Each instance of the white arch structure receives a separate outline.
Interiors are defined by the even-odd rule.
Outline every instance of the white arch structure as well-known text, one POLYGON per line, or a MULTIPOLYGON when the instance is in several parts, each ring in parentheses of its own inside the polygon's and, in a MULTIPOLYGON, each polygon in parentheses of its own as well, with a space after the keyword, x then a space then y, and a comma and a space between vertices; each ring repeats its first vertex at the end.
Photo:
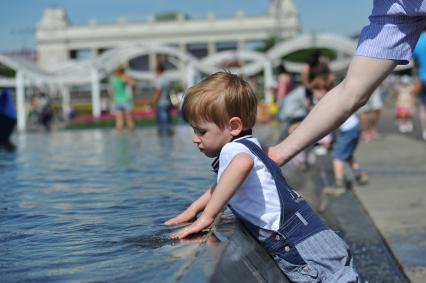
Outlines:
MULTIPOLYGON (((16 71, 15 78, 0 77, 0 87, 15 87, 17 99, 18 130, 26 130, 25 86, 47 86, 52 89, 60 90, 63 101, 63 109, 69 108, 70 101, 69 92, 69 87, 75 85, 91 85, 92 99, 92 113, 94 117, 100 117, 100 81, 109 75, 118 65, 140 56, 154 53, 168 55, 178 60, 171 60, 176 66, 176 70, 167 71, 165 75, 174 80, 181 80, 187 87, 194 84, 198 72, 209 74, 221 70, 221 65, 227 61, 236 61, 240 63, 241 67, 232 67, 228 70, 234 73, 249 76, 257 74, 263 71, 264 79, 264 91, 266 101, 270 98, 270 90, 274 83, 272 68, 282 61, 281 57, 302 49, 317 48, 328 48, 337 50, 338 54, 337 59, 331 62, 331 68, 336 71, 345 70, 348 66, 356 46, 356 41, 339 36, 325 33, 326 34, 303 34, 278 44, 265 53, 246 50, 229 50, 213 54, 200 60, 188 53, 174 47, 154 45, 140 45, 124 46, 109 50, 94 58, 83 61, 70 61, 43 69, 31 62, 19 58, 0 55, 0 63, 16 71)), ((155 80, 155 74, 148 72, 129 70, 128 74, 135 79, 146 80, 155 80)), ((291 72, 300 73, 304 64, 285 61, 286 67, 291 72)), ((398 67, 398 69, 410 68, 412 64, 398 67)))
MULTIPOLYGON (((346 69, 356 48, 356 41, 338 36, 337 35, 324 33, 325 34, 303 34, 288 41, 282 42, 271 48, 267 53, 268 59, 276 65, 280 63, 283 56, 302 49, 311 48, 327 48, 337 50, 339 55, 337 59, 331 62, 331 69, 338 71, 346 69)), ((290 72, 301 73, 304 64, 299 63, 285 62, 287 68, 290 72)))

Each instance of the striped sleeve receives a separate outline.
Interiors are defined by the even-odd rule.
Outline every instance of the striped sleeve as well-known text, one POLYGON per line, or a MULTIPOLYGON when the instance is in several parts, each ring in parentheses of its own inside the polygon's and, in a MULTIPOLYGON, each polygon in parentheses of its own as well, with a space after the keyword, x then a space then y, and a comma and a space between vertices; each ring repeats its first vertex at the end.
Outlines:
POLYGON ((372 13, 369 18, 370 22, 361 32, 359 39, 356 55, 377 58, 397 60, 401 64, 407 64, 411 57, 416 44, 419 37, 426 24, 426 1, 422 0, 401 1, 399 0, 375 0, 372 13))

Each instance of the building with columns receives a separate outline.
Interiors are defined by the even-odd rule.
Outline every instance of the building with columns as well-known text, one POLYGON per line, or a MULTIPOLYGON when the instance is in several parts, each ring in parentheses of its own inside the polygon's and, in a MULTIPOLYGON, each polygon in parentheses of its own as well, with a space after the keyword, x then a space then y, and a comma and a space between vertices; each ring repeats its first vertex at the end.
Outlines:
MULTIPOLYGON (((293 37, 299 33, 299 22, 298 13, 292 0, 272 0, 267 15, 257 16, 246 16, 243 11, 238 11, 234 17, 220 18, 211 13, 202 19, 190 19, 178 13, 174 20, 161 20, 151 16, 146 22, 132 22, 120 17, 115 24, 104 24, 91 20, 87 26, 75 26, 71 24, 63 8, 50 8, 46 9, 37 25, 36 34, 36 45, 39 65, 43 67, 72 60, 86 59, 100 54, 107 50, 122 46, 138 44, 150 45, 166 45, 174 47, 191 54, 200 59, 220 51, 229 50, 238 50, 258 46, 262 41, 272 37, 277 37, 283 39, 293 37)), ((154 69, 159 59, 157 54, 148 54, 133 59, 129 62, 132 69, 137 69, 145 71, 154 69)))

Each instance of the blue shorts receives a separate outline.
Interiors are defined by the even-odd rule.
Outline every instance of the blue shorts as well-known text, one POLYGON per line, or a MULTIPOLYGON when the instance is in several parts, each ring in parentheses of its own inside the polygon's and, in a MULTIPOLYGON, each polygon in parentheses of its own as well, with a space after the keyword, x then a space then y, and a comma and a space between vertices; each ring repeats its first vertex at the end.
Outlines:
POLYGON ((360 126, 358 125, 349 130, 345 131, 339 131, 338 135, 335 142, 333 146, 333 159, 345 161, 350 161, 353 157, 353 155, 358 144, 360 136, 360 126))
POLYGON ((422 0, 411 0, 407 1, 393 0, 374 0, 373 10, 369 18, 370 22, 361 32, 357 50, 355 55, 377 58, 397 60, 401 64, 408 64, 417 41, 426 23, 426 3, 422 0))
POLYGON ((114 109, 117 111, 125 111, 129 112, 132 111, 133 107, 132 103, 130 101, 126 101, 124 102, 115 102, 114 105, 114 109))

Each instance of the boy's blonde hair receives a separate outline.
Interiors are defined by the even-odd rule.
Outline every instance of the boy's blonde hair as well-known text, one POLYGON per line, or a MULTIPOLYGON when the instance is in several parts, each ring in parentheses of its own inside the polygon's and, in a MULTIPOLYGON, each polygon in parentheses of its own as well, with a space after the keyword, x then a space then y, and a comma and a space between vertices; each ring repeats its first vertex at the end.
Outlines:
POLYGON ((231 117, 238 117, 241 119, 244 129, 248 129, 253 127, 256 121, 257 99, 253 91, 248 83, 238 76, 227 72, 218 72, 209 76, 199 83, 187 90, 183 103, 182 112, 184 120, 191 124, 196 124, 200 122, 213 122, 222 130, 226 125, 231 117))

